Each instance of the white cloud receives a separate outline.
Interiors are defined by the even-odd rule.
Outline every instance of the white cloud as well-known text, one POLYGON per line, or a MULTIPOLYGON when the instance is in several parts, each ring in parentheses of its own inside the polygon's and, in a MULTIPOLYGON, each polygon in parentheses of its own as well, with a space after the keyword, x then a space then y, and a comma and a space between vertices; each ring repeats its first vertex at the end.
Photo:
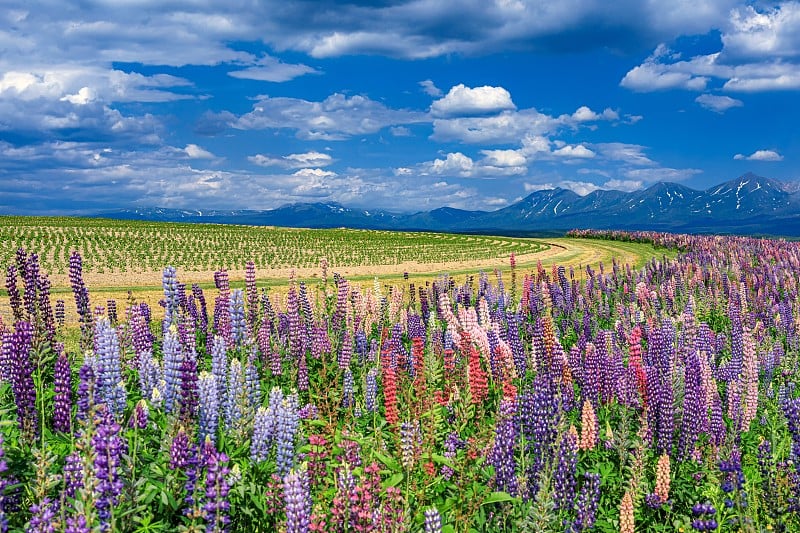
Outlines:
POLYGON ((439 97, 443 95, 443 91, 436 86, 432 80, 428 79, 429 80, 424 80, 419 82, 419 84, 422 88, 424 92, 430 96, 435 97, 439 97))
POLYGON ((723 89, 730 91, 749 92, 776 90, 797 90, 800 86, 800 1, 784 1, 771 8, 759 10, 751 5, 738 7, 730 11, 727 19, 720 24, 722 49, 715 53, 695 56, 687 60, 678 60, 678 55, 664 53, 666 47, 661 45, 642 64, 631 69, 620 82, 621 86, 638 91, 649 91, 678 88, 701 91, 706 89, 711 80, 723 80, 723 89))
POLYGON ((516 143, 527 135, 543 135, 555 131, 561 123, 558 119, 541 113, 532 108, 518 111, 504 111, 494 116, 482 117, 464 117, 434 120, 432 139, 438 141, 457 141, 472 144, 505 144, 516 143))
POLYGON ((431 106, 431 112, 437 117, 448 117, 470 115, 482 115, 495 113, 503 111, 516 109, 509 92, 502 87, 483 86, 471 88, 459 83, 450 89, 448 93, 442 98, 433 102, 431 106))
POLYGON ((587 182, 568 180, 564 180, 559 183, 560 187, 571 190, 580 196, 584 196, 588 194, 597 190, 603 188, 591 182, 587 182))
POLYGON ((551 183, 544 183, 542 184, 525 182, 523 183, 524 191, 529 193, 541 190, 551 190, 557 187, 551 183))
POLYGON ((185 146, 184 151, 189 158, 196 159, 211 159, 215 158, 214 154, 202 148, 195 144, 190 143, 185 146))
POLYGON ((266 55, 255 61, 253 65, 241 70, 229 71, 228 75, 236 78, 272 82, 285 82, 304 75, 309 74, 320 73, 315 69, 303 64, 291 64, 285 63, 274 57, 266 55))
POLYGON ((293 168, 316 167, 322 167, 327 166, 333 163, 333 158, 328 154, 315 151, 310 151, 303 153, 289 154, 278 158, 274 158, 260 154, 247 157, 250 162, 257 165, 267 167, 279 167, 293 169, 293 168))
POLYGON ((337 176, 335 172, 325 170, 317 168, 303 168, 293 173, 292 175, 297 177, 306 178, 327 178, 337 176))
POLYGON ((412 136, 412 132, 409 128, 402 126, 394 126, 389 128, 392 135, 396 137, 407 137, 412 136))
POLYGON ((615 143, 600 143, 593 146, 599 151, 601 156, 612 161, 617 161, 632 165, 643 166, 647 166, 656 165, 656 163, 644 154, 645 147, 640 145, 614 142, 615 143))
POLYGON ((724 96, 708 94, 703 94, 695 98, 695 102, 707 109, 721 114, 734 107, 741 107, 744 105, 742 101, 728 96, 724 96))
POLYGON ((336 93, 319 102, 311 101, 295 98, 261 96, 253 106, 252 111, 237 118, 226 118, 225 122, 233 128, 245 130, 276 129, 296 129, 298 137, 311 140, 343 140, 352 136, 373 133, 389 126, 424 122, 428 120, 424 114, 419 112, 392 109, 379 102, 360 95, 348 96, 336 93))
POLYGON ((566 145, 553 151, 553 154, 559 157, 570 158, 592 158, 596 156, 596 153, 582 145, 566 145))
POLYGON ((702 170, 690 168, 686 169, 678 169, 662 167, 646 168, 628 170, 623 173, 625 177, 631 180, 637 180, 650 183, 662 181, 667 182, 673 182, 685 180, 695 175, 702 173, 702 170))
POLYGON ((603 188, 607 189, 622 190, 620 191, 630 192, 638 190, 642 188, 643 184, 642 180, 628 180, 612 179, 607 181, 603 184, 603 188))
POLYGON ((734 157, 735 160, 762 161, 771 162, 783 161, 783 156, 774 150, 762 149, 763 150, 758 150, 748 156, 741 154, 736 154, 734 157))
POLYGON ((481 150, 481 153, 485 156, 481 163, 489 166, 500 167, 523 167, 526 163, 526 158, 520 151, 514 150, 481 150))
POLYGON ((451 175, 463 177, 470 177, 472 174, 474 163, 471 158, 459 152, 448 153, 444 159, 436 159, 427 165, 431 173, 442 175, 451 175))
POLYGON ((572 115, 572 119, 578 123, 603 120, 619 120, 619 113, 607 107, 600 115, 587 106, 580 106, 572 115))

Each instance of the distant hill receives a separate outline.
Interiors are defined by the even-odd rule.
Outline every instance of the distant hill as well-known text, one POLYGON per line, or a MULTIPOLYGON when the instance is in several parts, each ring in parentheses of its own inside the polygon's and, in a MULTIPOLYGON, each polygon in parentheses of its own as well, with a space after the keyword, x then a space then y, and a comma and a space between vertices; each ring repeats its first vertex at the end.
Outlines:
POLYGON ((535 191, 516 203, 494 211, 470 211, 446 207, 409 214, 399 214, 381 210, 363 210, 348 208, 335 203, 299 203, 286 205, 272 210, 184 210, 161 208, 106 211, 96 216, 123 219, 321 228, 340 227, 371 229, 419 230, 486 233, 491 232, 520 234, 561 232, 574 228, 631 229, 697 233, 737 233, 800 236, 800 186, 796 183, 786 183, 749 173, 701 192, 677 183, 659 182, 646 189, 629 193, 615 190, 598 190, 584 196, 562 188, 535 191))

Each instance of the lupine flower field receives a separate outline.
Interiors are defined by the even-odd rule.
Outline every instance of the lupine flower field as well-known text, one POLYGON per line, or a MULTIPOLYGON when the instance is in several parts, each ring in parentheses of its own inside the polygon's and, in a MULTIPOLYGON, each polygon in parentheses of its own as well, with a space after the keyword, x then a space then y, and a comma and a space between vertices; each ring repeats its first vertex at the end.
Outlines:
POLYGON ((291 281, 285 298, 259 288, 254 263, 247 263, 244 289, 232 288, 227 270, 216 271, 213 290, 182 283, 180 270, 165 265, 160 310, 130 298, 126 303, 94 299, 82 276, 85 258, 73 250, 67 264, 77 317, 66 317, 64 302, 51 298, 50 282, 35 250, 20 249, 4 269, 11 314, 0 321, 0 531, 210 531, 351 532, 530 531, 543 532, 800 531, 800 400, 796 386, 800 324, 800 243, 750 238, 579 231, 573 236, 648 242, 680 252, 676 259, 651 260, 641 268, 615 263, 582 270, 561 266, 522 271, 509 256, 510 275, 497 272, 459 278, 443 276, 427 284, 363 288, 322 266, 318 283, 291 281))

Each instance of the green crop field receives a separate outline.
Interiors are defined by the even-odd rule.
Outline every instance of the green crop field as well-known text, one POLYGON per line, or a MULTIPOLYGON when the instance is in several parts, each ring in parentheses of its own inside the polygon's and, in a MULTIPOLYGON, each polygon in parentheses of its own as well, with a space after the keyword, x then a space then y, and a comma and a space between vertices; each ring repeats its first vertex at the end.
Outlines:
POLYGON ((288 228, 105 220, 101 219, 26 217, 0 217, 0 264, 10 264, 17 249, 21 247, 39 254, 42 268, 52 274, 66 274, 70 252, 77 249, 84 258, 84 272, 91 273, 155 272, 170 264, 183 271, 238 270, 252 260, 259 269, 301 268, 317 268, 324 257, 332 268, 410 263, 458 263, 536 253, 547 248, 542 242, 526 239, 429 233, 339 229, 312 230, 288 228))

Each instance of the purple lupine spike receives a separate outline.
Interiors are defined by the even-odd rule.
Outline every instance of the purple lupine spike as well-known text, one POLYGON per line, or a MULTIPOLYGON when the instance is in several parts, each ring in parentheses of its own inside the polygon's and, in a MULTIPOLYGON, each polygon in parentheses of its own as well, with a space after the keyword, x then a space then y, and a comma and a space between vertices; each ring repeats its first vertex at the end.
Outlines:
POLYGON ((2 350, 10 354, 10 360, 9 371, 14 398, 17 409, 17 418, 20 431, 27 437, 32 439, 39 435, 39 415, 36 405, 36 390, 34 385, 33 374, 34 369, 30 354, 32 346, 34 332, 30 323, 23 321, 15 323, 15 332, 10 336, 6 333, 3 337, 4 345, 10 341, 10 347, 2 350))
POLYGON ((83 480, 83 462, 80 453, 76 451, 66 456, 64 470, 64 495, 68 498, 74 498, 79 490, 84 487, 83 480))
MULTIPOLYGON (((582 385, 582 390, 583 398, 589 400, 596 407, 598 406, 600 397, 601 377, 601 370, 603 362, 600 359, 600 355, 594 343, 587 342, 582 373, 583 378, 582 385)), ((537 353, 537 359, 540 357, 537 353)))
POLYGON ((256 330, 258 312, 258 292, 256 284, 256 274, 255 263, 251 261, 246 262, 245 275, 245 285, 247 305, 247 321, 251 332, 256 330))
POLYGON ((520 318, 519 314, 508 311, 506 315, 508 328, 507 333, 508 344, 511 348, 515 365, 517 371, 517 375, 521 377, 525 376, 527 369, 527 363, 523 346, 520 334, 520 318))
POLYGON ((555 386, 545 373, 536 377, 532 385, 519 398, 520 408, 521 429, 527 444, 525 452, 529 460, 528 468, 525 474, 528 480, 527 485, 530 498, 535 498, 539 487, 539 476, 543 467, 551 461, 554 446, 558 433, 558 426, 560 420, 558 402, 555 386))
POLYGON ((684 371, 684 377, 685 389, 683 406, 681 430, 678 445, 678 459, 682 460, 689 456, 706 422, 703 422, 707 416, 707 411, 705 403, 706 393, 702 381, 702 373, 699 359, 695 351, 686 355, 686 363, 684 371))
POLYGON ((203 509, 206 519, 207 531, 226 531, 230 520, 227 514, 231 507, 228 498, 230 487, 227 477, 230 471, 227 465, 229 458, 225 453, 216 451, 213 445, 207 439, 204 451, 206 469, 205 486, 205 502, 203 509))
POLYGON ((281 404, 281 408, 277 413, 275 430, 276 448, 276 469, 279 475, 285 475, 293 468, 295 459, 295 436, 298 430, 299 424, 299 402, 296 392, 286 397, 281 404))
POLYGON ((350 368, 346 368, 343 374, 343 385, 342 408, 349 408, 355 406, 354 393, 354 380, 352 372, 350 368))
POLYGON ((227 270, 223 269, 214 273, 215 287, 219 290, 219 295, 215 298, 214 315, 214 331, 224 339, 229 347, 233 346, 231 332, 230 315, 229 317, 230 288, 227 270))
POLYGON ((96 387, 96 383, 95 374, 93 369, 91 363, 87 361, 83 364, 79 370, 79 384, 76 403, 77 407, 76 416, 77 420, 86 420, 91 409, 95 405, 96 387))
POLYGON ((187 423, 191 423, 194 419, 197 413, 198 407, 198 384, 197 363, 194 355, 189 351, 181 362, 180 371, 180 393, 179 400, 180 404, 179 419, 187 423))
POLYGON ((310 490, 310 484, 307 470, 304 468, 297 470, 292 470, 283 477, 283 491, 285 507, 286 521, 286 533, 307 533, 309 529, 311 514, 312 502, 310 490))
POLYGON ((92 445, 94 452, 94 458, 93 473, 97 478, 95 506, 100 520, 101 531, 107 531, 115 529, 111 523, 112 507, 117 505, 124 484, 120 477, 120 467, 122 455, 127 452, 126 442, 120 435, 120 428, 110 411, 102 406, 98 406, 95 432, 92 438, 92 445))
POLYGON ((183 427, 181 427, 172 439, 170 447, 170 455, 169 468, 172 470, 180 470, 184 468, 189 464, 190 448, 189 438, 183 427))
POLYGON ((376 409, 377 387, 377 369, 373 366, 368 372, 366 378, 365 406, 368 412, 373 413, 376 409))
POLYGON ((431 508, 424 511, 424 533, 441 533, 442 529, 442 525, 441 518, 439 511, 435 508, 431 508))
POLYGON ((135 406, 129 421, 129 427, 140 430, 143 430, 147 428, 149 417, 149 409, 147 403, 144 399, 140 399, 135 406))
POLYGON ((217 376, 208 372, 201 372, 198 379, 199 413, 199 428, 198 433, 199 441, 203 442, 209 437, 216 442, 216 433, 218 428, 220 403, 217 384, 217 376))
POLYGON ((93 318, 90 309, 89 293, 84 283, 82 276, 82 258, 76 249, 71 252, 69 267, 69 271, 70 282, 75 301, 82 333, 81 340, 81 348, 88 348, 91 344, 91 336, 93 329, 93 318))
POLYGON ((31 518, 26 527, 26 533, 55 533, 59 524, 58 520, 59 516, 58 502, 53 501, 48 497, 44 497, 41 502, 30 506, 31 518))
POLYGON ((578 444, 576 435, 569 431, 563 433, 559 444, 555 467, 552 480, 553 496, 555 509, 570 509, 574 502, 576 486, 576 475, 578 444))
POLYGON ((111 325, 107 318, 101 316, 95 324, 95 333, 94 338, 96 358, 94 365, 96 377, 101 385, 98 391, 100 401, 107 404, 115 416, 119 417, 125 409, 127 395, 122 375, 121 356, 119 342, 116 330, 111 325))
POLYGON ((339 368, 343 370, 349 367, 351 360, 353 344, 349 333, 345 331, 342 337, 341 344, 337 360, 339 368))
POLYGON ((229 314, 231 326, 231 335, 232 341, 235 346, 242 346, 248 341, 247 325, 244 306, 244 295, 242 289, 234 289, 231 294, 229 305, 229 314))
POLYGON ((56 326, 54 314, 50 299, 50 294, 51 284, 48 278, 45 274, 40 274, 38 281, 38 307, 44 335, 47 342, 52 345, 55 341, 56 326))
POLYGON ((302 325, 302 321, 299 312, 299 305, 296 286, 292 282, 287 297, 287 304, 286 313, 289 323, 289 329, 288 331, 290 354, 295 361, 303 355, 303 341, 304 335, 302 325))
POLYGON ((298 365, 297 380, 297 384, 298 390, 303 391, 307 391, 309 387, 309 375, 308 371, 306 354, 304 352, 300 358, 298 365))
POLYGON ((38 255, 34 253, 30 253, 26 262, 22 274, 24 286, 23 301, 28 319, 32 324, 38 324, 39 315, 37 306, 39 271, 38 255))
POLYGON ((71 373, 68 359, 62 348, 56 361, 54 369, 54 390, 55 392, 54 403, 53 426, 56 431, 60 431, 66 433, 70 433, 71 429, 71 373))
POLYGON ((180 368, 184 357, 178 337, 177 326, 165 330, 163 340, 162 350, 163 354, 163 369, 164 379, 162 395, 164 403, 164 408, 167 413, 172 413, 178 393, 180 385, 180 368))
POLYGON ((347 303, 349 292, 349 284, 346 279, 342 278, 335 274, 335 282, 337 286, 337 300, 335 309, 331 321, 332 332, 341 332, 345 327, 345 323, 347 307, 347 303))
POLYGON ((253 348, 244 370, 245 376, 245 383, 249 402, 253 409, 257 408, 261 404, 262 398, 262 394, 261 383, 256 364, 257 353, 254 347, 253 348))
POLYGON ((65 303, 63 299, 57 299, 55 307, 55 319, 57 324, 62 328, 65 324, 65 303))
POLYGON ((518 416, 516 408, 513 402, 504 399, 500 405, 498 420, 495 430, 495 442, 489 457, 489 463, 495 467, 495 488, 499 491, 505 491, 515 497, 519 491, 517 476, 517 463, 515 452, 518 429, 518 416))
POLYGON ((17 267, 14 265, 10 265, 7 269, 5 284, 9 300, 15 323, 16 322, 22 321, 24 317, 24 313, 22 303, 22 299, 17 282, 17 267))
POLYGON ((576 517, 568 531, 571 533, 576 533, 591 530, 595 523, 600 494, 600 475, 595 473, 584 473, 584 482, 575 504, 575 509, 576 517))
POLYGON ((198 328, 204 336, 208 334, 208 315, 206 299, 202 289, 197 283, 192 284, 192 294, 199 305, 199 321, 198 328))
POLYGON ((225 397, 226 401, 225 406, 225 426, 226 430, 231 431, 236 426, 243 415, 243 404, 242 399, 246 397, 246 393, 244 389, 244 378, 241 363, 238 359, 232 358, 230 362, 228 374, 227 388, 225 397))
POLYGON ((164 294, 165 310, 165 314, 162 327, 162 331, 167 331, 172 324, 177 323, 179 310, 179 299, 178 284, 175 267, 171 266, 164 267, 162 275, 162 285, 164 294))
POLYGON ((216 378, 217 394, 217 398, 221 401, 226 398, 228 369, 229 365, 225 340, 221 336, 215 335, 212 339, 210 348, 212 360, 211 372, 216 378))

